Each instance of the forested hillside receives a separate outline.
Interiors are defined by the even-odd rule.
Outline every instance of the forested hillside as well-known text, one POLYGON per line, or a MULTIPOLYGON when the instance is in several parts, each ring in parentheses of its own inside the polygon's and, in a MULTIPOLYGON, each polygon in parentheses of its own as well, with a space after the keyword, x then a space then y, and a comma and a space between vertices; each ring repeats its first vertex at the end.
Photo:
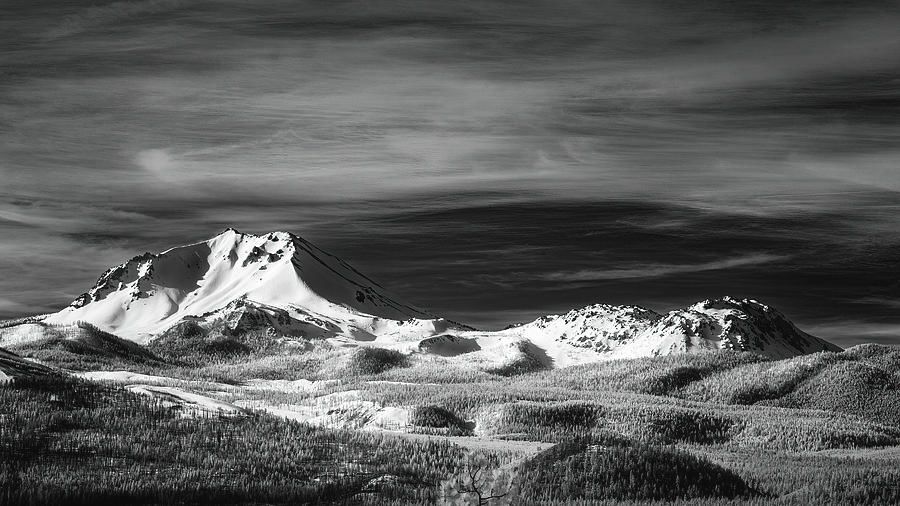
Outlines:
MULTIPOLYGON (((14 504, 170 503, 227 503, 477 504, 478 497, 497 496, 481 504, 663 504, 895 504, 900 502, 900 424, 898 420, 898 351, 890 347, 866 346, 778 361, 744 353, 723 352, 607 362, 553 370, 508 374, 468 373, 377 348, 350 352, 316 347, 288 352, 256 349, 242 359, 225 357, 195 366, 196 349, 180 364, 155 357, 132 364, 143 373, 84 373, 102 383, 73 378, 65 369, 51 370, 10 354, 6 361, 29 373, 10 377, 0 388, 0 447, 5 457, 0 465, 0 502, 14 504)), ((65 357, 88 352, 81 346, 65 357)))

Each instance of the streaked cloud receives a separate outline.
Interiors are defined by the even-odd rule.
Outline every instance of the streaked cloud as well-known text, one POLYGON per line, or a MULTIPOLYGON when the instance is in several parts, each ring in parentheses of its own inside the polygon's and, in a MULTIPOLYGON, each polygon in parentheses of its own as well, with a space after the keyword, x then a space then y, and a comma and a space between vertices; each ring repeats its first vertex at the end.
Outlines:
POLYGON ((866 343, 875 343, 896 345, 900 339, 900 325, 893 323, 884 323, 861 321, 832 320, 826 323, 809 326, 804 330, 814 335, 840 343, 845 347, 866 343))
POLYGON ((621 280, 645 278, 656 278, 676 274, 682 274, 730 269, 757 265, 780 261, 789 257, 783 255, 761 254, 750 255, 692 264, 649 264, 631 267, 589 270, 549 272, 541 275, 541 279, 552 281, 584 281, 621 280))
POLYGON ((62 22, 46 32, 44 36, 49 39, 53 39, 75 35, 93 29, 140 16, 150 15, 171 10, 186 4, 186 0, 141 0, 137 1, 121 1, 99 6, 92 6, 68 15, 63 18, 62 22))
POLYGON ((34 307, 23 303, 19 301, 12 300, 7 298, 0 297, 0 312, 16 314, 32 314, 35 309, 34 307))
POLYGON ((858 304, 874 305, 886 307, 900 309, 900 297, 895 298, 877 297, 866 297, 862 298, 851 301, 858 304))
MULTIPOLYGON (((772 302, 812 325, 839 312, 847 322, 885 322, 884 306, 847 302, 890 292, 889 273, 900 243, 898 216, 900 120, 899 8, 879 2, 763 2, 714 3, 537 0, 514 5, 492 0, 373 2, 135 0, 6 3, 0 9, 0 205, 0 294, 38 308, 50 307, 85 289, 103 269, 136 254, 208 237, 228 225, 257 232, 282 228, 307 235, 423 305, 488 326, 502 326, 503 315, 532 315, 590 302, 658 303, 663 310, 714 294, 743 292, 772 302)), ((0 317, 20 312, 6 303, 0 317)))

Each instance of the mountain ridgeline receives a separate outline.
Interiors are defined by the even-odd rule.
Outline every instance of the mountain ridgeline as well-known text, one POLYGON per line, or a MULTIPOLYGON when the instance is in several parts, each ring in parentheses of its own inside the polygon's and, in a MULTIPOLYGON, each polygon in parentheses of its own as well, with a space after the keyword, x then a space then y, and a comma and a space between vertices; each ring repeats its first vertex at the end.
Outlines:
POLYGON ((891 346, 863 345, 844 350, 800 330, 776 309, 754 300, 722 297, 663 313, 636 306, 596 304, 495 331, 481 331, 438 317, 403 301, 344 262, 290 233, 251 235, 229 230, 207 241, 138 257, 106 271, 93 287, 57 313, 0 323, 0 446, 10 458, 0 459, 0 504, 100 504, 185 502, 242 504, 273 503, 433 504, 439 501, 502 497, 496 504, 658 504, 662 501, 705 505, 812 504, 898 504, 900 432, 900 351, 891 346))
POLYGON ((497 331, 480 331, 436 316, 404 302, 342 260, 295 235, 281 231, 256 236, 229 229, 206 241, 174 248, 159 254, 146 253, 105 271, 95 285, 58 313, 6 323, 0 326, 0 348, 56 339, 84 340, 84 333, 66 331, 84 324, 109 335, 105 342, 115 339, 159 347, 165 341, 176 347, 180 338, 219 336, 238 337, 253 334, 255 339, 286 346, 322 341, 341 346, 380 347, 406 354, 433 354, 447 360, 475 364, 482 368, 514 366, 524 360, 542 369, 624 358, 634 358, 719 350, 750 351, 776 360, 822 351, 840 351, 839 347, 801 331, 777 310, 754 300, 725 297, 705 301, 663 314, 635 306, 593 305, 497 331))

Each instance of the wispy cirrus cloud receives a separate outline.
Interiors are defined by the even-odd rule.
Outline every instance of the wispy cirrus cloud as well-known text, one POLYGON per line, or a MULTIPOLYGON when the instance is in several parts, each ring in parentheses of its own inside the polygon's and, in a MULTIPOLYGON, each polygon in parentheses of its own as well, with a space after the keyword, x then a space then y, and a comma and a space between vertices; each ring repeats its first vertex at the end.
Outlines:
POLYGON ((846 347, 866 343, 875 343, 897 345, 900 340, 900 325, 894 323, 874 322, 862 320, 841 320, 833 319, 827 322, 810 325, 804 328, 809 333, 826 339, 830 339, 840 343, 846 347))
POLYGON ((731 269, 770 263, 788 259, 788 255, 760 254, 754 254, 737 257, 692 264, 666 264, 656 263, 624 268, 619 267, 606 269, 549 272, 540 275, 541 279, 549 281, 565 281, 569 282, 586 281, 619 280, 655 278, 676 274, 682 274, 731 269))
POLYGON ((3 297, 0 297, 0 314, 31 314, 35 312, 40 312, 40 308, 36 308, 22 302, 3 297))
POLYGON ((187 4, 187 0, 138 0, 136 1, 122 1, 110 3, 106 5, 91 6, 68 15, 63 18, 62 22, 43 33, 46 39, 55 39, 79 34, 83 32, 137 17, 151 15, 172 10, 187 4))
POLYGON ((55 304, 85 289, 103 269, 134 254, 208 237, 227 225, 258 232, 279 228, 300 232, 437 312, 499 326, 504 315, 533 314, 594 302, 643 303, 651 292, 663 310, 711 295, 740 291, 772 302, 814 324, 839 312, 848 321, 886 320, 885 307, 847 301, 889 292, 900 236, 897 204, 900 119, 898 7, 879 2, 728 2, 531 1, 515 4, 491 0, 390 2, 109 0, 0 2, 0 252, 0 294, 45 308, 40 291, 59 286, 58 293, 43 296, 55 304))
POLYGON ((883 307, 900 309, 900 298, 874 297, 866 297, 852 300, 851 302, 858 304, 874 305, 883 307))

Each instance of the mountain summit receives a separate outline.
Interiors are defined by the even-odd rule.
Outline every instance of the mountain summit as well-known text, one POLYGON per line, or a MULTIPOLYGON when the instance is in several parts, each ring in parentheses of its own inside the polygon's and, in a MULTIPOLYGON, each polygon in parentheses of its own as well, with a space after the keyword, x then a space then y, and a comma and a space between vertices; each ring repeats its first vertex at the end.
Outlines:
POLYGON ((708 350, 726 350, 756 352, 773 358, 785 358, 821 351, 841 351, 839 347, 801 331, 779 311, 756 300, 725 297, 702 301, 688 307, 662 314, 636 306, 616 306, 599 304, 573 310, 563 315, 548 315, 529 323, 508 329, 503 333, 522 336, 534 342, 551 340, 601 353, 613 358, 629 358, 686 353, 708 350))
POLYGON ((229 229, 206 241, 174 248, 159 254, 145 253, 106 271, 89 291, 80 296, 67 308, 48 317, 45 322, 51 324, 70 324, 80 321, 88 321, 125 338, 143 340, 163 331, 187 317, 206 315, 243 301, 260 306, 295 310, 341 320, 356 320, 363 316, 397 320, 413 318, 432 319, 424 311, 398 301, 380 286, 340 259, 323 251, 308 241, 287 232, 275 232, 262 235, 246 234, 229 229))

